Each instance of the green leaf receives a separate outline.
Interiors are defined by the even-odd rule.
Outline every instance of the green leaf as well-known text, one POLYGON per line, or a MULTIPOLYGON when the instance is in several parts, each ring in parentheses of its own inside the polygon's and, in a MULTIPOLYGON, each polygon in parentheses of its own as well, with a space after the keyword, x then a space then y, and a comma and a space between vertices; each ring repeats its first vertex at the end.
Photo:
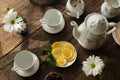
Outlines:
POLYGON ((19 15, 17 15, 16 19, 20 17, 22 18, 22 21, 20 22, 26 23, 26 20, 22 17, 19 15))
POLYGON ((56 61, 53 57, 48 59, 50 59, 50 61, 49 61, 52 66, 52 67, 56 67, 56 61))
POLYGON ((7 11, 11 10, 9 9, 11 8, 7 8, 7 11))
POLYGON ((23 22, 26 23, 26 21, 23 17, 23 22))
POLYGON ((18 15, 17 14, 16 19, 22 16, 18 15))
POLYGON ((56 67, 56 61, 52 54, 53 53, 48 52, 49 63, 53 66, 51 67, 56 67))
POLYGON ((48 56, 49 58, 53 58, 53 57, 52 53, 48 52, 48 56))
POLYGON ((52 48, 51 44, 50 44, 47 49, 49 51, 47 52, 52 52, 52 48))
POLYGON ((51 62, 52 67, 56 67, 56 62, 57 61, 53 60, 51 62))
POLYGON ((48 55, 48 56, 44 62, 47 63, 49 63, 53 66, 51 67, 56 67, 56 61, 52 54, 52 46, 50 44, 48 47, 41 50, 42 55, 43 54, 47 53, 48 55))
POLYGON ((49 58, 48 58, 43 62, 48 63, 49 62, 49 58))
POLYGON ((47 49, 45 48, 41 50, 41 52, 44 56, 47 52, 47 49))

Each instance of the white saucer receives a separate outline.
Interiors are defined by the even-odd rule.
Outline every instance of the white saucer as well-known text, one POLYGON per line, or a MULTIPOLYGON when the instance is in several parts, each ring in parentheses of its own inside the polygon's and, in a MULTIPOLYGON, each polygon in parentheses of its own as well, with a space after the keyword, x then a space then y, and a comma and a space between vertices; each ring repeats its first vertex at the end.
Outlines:
MULTIPOLYGON (((62 66, 57 65, 58 67, 62 67, 63 68, 71 66, 75 61, 77 57, 77 52, 75 48, 75 56, 74 60, 67 63, 66 65, 62 66)), ((64 46, 64 44, 69 42, 65 41, 62 41, 61 42, 64 46)))
MULTIPOLYGON (((120 43, 117 38, 115 31, 113 33, 112 31, 112 36, 115 42, 120 46, 120 43)), ((120 20, 117 24, 116 30, 119 26, 120 28, 120 20)))
POLYGON ((17 70, 16 73, 21 76, 24 77, 28 77, 33 75, 38 71, 40 63, 39 64, 39 59, 38 58, 34 53, 33 55, 35 59, 36 57, 35 65, 28 71, 17 70))
POLYGON ((116 34, 115 32, 112 32, 112 35, 115 42, 120 46, 120 44, 117 39, 116 34))
POLYGON ((64 29, 65 24, 65 20, 63 19, 61 26, 62 27, 52 28, 50 27, 46 24, 41 24, 43 29, 47 32, 51 34, 55 34, 58 33, 64 29))

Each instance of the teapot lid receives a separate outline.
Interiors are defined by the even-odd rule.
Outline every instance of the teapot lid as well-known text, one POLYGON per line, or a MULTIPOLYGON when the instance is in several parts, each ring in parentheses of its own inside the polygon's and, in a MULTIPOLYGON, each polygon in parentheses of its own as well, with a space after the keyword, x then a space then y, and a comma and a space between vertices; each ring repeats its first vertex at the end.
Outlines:
POLYGON ((105 32, 108 28, 108 22, 106 18, 101 14, 97 13, 92 13, 88 15, 85 19, 85 24, 92 33, 97 34, 101 34, 105 32))

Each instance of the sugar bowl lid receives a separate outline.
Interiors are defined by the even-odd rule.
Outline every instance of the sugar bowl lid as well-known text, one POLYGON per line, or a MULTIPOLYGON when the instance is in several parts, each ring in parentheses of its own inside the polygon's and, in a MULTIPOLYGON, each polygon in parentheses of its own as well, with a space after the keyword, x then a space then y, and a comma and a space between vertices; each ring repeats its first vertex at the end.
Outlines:
POLYGON ((90 31, 95 34, 101 34, 105 32, 108 28, 108 22, 106 18, 101 14, 97 13, 92 13, 88 15, 85 19, 85 24, 89 30, 90 31))

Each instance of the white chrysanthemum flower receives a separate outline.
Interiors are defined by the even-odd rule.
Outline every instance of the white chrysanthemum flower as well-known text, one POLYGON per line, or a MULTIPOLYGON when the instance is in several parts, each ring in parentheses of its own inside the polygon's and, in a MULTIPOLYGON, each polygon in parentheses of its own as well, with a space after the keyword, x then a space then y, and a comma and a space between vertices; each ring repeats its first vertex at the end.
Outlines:
POLYGON ((2 22, 4 23, 3 27, 5 31, 12 32, 20 32, 26 28, 26 24, 23 22, 23 18, 19 16, 18 18, 17 15, 18 17, 17 12, 14 11, 14 9, 10 9, 5 17, 4 17, 2 22))
POLYGON ((101 58, 93 55, 91 56, 90 56, 85 60, 87 61, 83 61, 82 65, 83 64, 82 70, 85 72, 86 76, 92 75, 95 76, 99 74, 101 74, 102 71, 105 65, 104 64, 103 60, 101 59, 99 59, 101 58))

